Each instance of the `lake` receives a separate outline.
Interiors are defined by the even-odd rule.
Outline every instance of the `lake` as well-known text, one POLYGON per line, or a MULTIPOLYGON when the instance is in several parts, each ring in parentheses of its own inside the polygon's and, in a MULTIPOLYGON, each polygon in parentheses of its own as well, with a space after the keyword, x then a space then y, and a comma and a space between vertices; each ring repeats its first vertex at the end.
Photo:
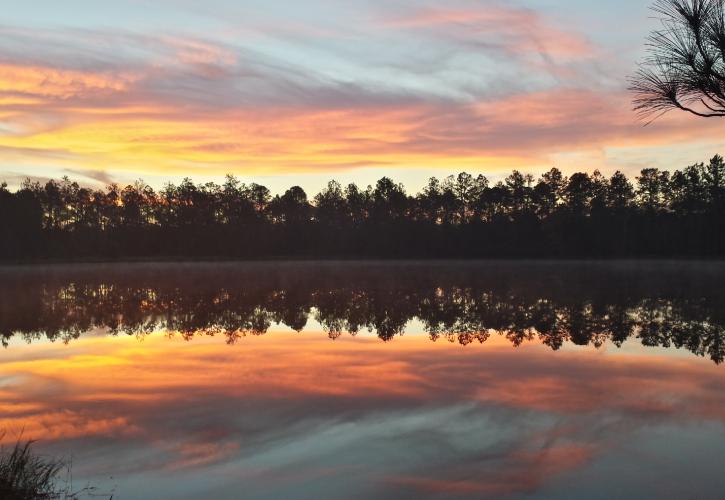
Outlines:
POLYGON ((22 432, 42 453, 72 458, 74 485, 92 484, 119 499, 212 499, 601 498, 725 498, 725 413, 725 264, 701 262, 486 262, 280 263, 156 263, 0 267, 0 426, 7 446, 22 432))

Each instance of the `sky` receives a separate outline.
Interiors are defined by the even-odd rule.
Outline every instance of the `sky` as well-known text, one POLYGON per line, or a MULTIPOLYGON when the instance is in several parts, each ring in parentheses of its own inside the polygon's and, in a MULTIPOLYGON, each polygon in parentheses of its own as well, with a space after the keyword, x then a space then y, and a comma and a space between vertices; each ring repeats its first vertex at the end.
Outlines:
POLYGON ((89 186, 142 179, 156 187, 188 177, 198 182, 219 181, 229 172, 246 182, 259 182, 278 192, 297 184, 314 194, 331 179, 367 186, 386 174, 416 192, 432 176, 444 177, 464 170, 498 180, 514 169, 537 174, 555 166, 567 173, 599 169, 608 175, 619 169, 634 177, 643 167, 681 168, 725 151, 725 123, 673 113, 646 127, 632 111, 626 82, 643 56, 644 38, 657 23, 644 0, 510 0, 304 0, 110 0, 31 0, 24 2, 0 0, 0 177, 14 188, 27 176, 38 180, 67 176, 89 186))

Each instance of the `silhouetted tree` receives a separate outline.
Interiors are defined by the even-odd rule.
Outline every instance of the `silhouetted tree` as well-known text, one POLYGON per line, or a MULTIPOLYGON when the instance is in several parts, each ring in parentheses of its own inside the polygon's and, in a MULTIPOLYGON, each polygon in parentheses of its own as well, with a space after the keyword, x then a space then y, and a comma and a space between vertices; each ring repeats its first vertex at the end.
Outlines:
POLYGON ((348 219, 348 209, 342 187, 337 181, 330 181, 324 190, 317 194, 314 199, 316 219, 323 223, 334 226, 339 226, 345 223, 348 219))
POLYGON ((311 205, 309 204, 306 192, 300 186, 294 186, 286 191, 282 196, 275 197, 270 203, 268 209, 273 221, 278 223, 295 224, 299 224, 310 221, 311 211, 311 205))
POLYGON ((705 168, 702 176, 705 183, 709 200, 717 209, 722 208, 725 202, 725 161, 721 155, 715 155, 710 161, 705 168))
MULTIPOLYGON (((453 194, 458 210, 457 218, 460 223, 464 224, 470 222, 472 218, 476 216, 476 211, 475 206, 477 201, 488 187, 488 180, 482 174, 475 178, 469 174, 464 172, 455 177, 451 176, 446 181, 446 190, 453 194)), ((451 202, 447 204, 453 205, 451 202)))
POLYGON ((666 205, 665 201, 668 194, 669 182, 669 173, 655 168, 642 169, 640 176, 636 178, 638 183, 637 192, 637 196, 642 208, 648 211, 653 212, 661 209, 666 205))
POLYGON ((537 202, 538 212, 541 217, 545 217, 553 213, 560 205, 564 203, 565 195, 565 190, 568 183, 568 180, 559 169, 554 168, 543 174, 535 188, 535 194, 537 202))
POLYGON ((255 203, 252 199, 252 192, 248 188, 232 175, 227 175, 220 193, 221 198, 220 203, 220 220, 223 224, 227 224, 236 227, 254 220, 255 216, 255 203))
POLYGON ((248 195, 249 199, 252 203, 258 218, 263 218, 272 195, 267 187, 254 183, 248 187, 248 195))
POLYGON ((361 191, 356 184, 352 183, 345 188, 345 197, 347 212, 351 221, 355 225, 359 225, 369 216, 370 204, 370 192, 361 191))
POLYGON ((608 196, 610 188, 609 181, 602 174, 599 170, 595 170, 590 179, 591 184, 590 187, 590 200, 589 200, 591 212, 593 214, 604 214, 608 207, 608 196))
POLYGON ((532 200, 533 188, 532 190, 533 177, 529 174, 523 174, 516 170, 506 178, 505 183, 508 193, 509 206, 512 213, 517 214, 530 210, 532 204, 532 200))
POLYGON ((623 173, 618 171, 610 178, 607 196, 607 203, 609 208, 620 212, 630 207, 635 198, 634 189, 632 185, 623 173))
POLYGON ((649 55, 631 81, 635 109, 646 117, 656 117, 673 109, 680 109, 701 117, 725 117, 725 21, 723 0, 658 0, 653 7, 654 12, 660 16, 662 27, 651 34, 648 40, 649 55))
POLYGON ((700 213, 706 208, 708 195, 706 187, 704 183, 704 164, 700 163, 688 167, 681 171, 674 172, 670 181, 670 206, 673 211, 684 214, 689 214, 700 213))
POLYGON ((585 173, 576 173, 569 178, 569 182, 564 190, 564 194, 567 208, 572 214, 580 215, 584 215, 588 212, 592 198, 592 192, 593 184, 589 175, 585 173))
POLYGON ((501 181, 490 188, 485 190, 480 194, 477 205, 477 210, 482 216, 484 220, 490 222, 507 215, 509 211, 509 192, 506 186, 501 181))
POLYGON ((439 179, 431 177, 421 193, 418 194, 416 201, 416 215, 417 219, 431 222, 437 224, 442 222, 443 203, 442 198, 442 188, 439 179))
POLYGON ((372 194, 373 210, 373 216, 379 220, 389 220, 401 218, 405 215, 408 203, 404 188, 401 184, 397 184, 387 177, 384 177, 378 181, 372 194))

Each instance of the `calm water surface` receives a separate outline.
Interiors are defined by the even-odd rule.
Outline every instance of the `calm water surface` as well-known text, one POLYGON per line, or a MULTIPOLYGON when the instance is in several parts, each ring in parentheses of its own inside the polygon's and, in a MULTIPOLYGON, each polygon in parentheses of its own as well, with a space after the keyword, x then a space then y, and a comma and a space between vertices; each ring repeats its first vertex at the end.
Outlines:
POLYGON ((725 264, 710 263, 495 263, 159 264, 56 266, 0 269, 0 423, 9 443, 20 429, 45 453, 73 457, 74 485, 90 481, 118 499, 208 499, 599 498, 725 498, 725 366, 725 264))

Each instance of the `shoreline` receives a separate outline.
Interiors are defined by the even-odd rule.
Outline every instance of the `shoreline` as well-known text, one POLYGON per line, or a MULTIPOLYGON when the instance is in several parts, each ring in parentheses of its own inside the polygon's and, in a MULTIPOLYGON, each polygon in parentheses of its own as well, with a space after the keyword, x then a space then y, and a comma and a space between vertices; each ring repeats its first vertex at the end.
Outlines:
POLYGON ((217 264, 234 265, 274 264, 278 265, 307 264, 330 265, 350 264, 357 265, 422 264, 433 265, 502 264, 638 264, 644 265, 659 264, 725 264, 725 257, 647 257, 565 257, 557 258, 547 257, 537 258, 497 257, 483 258, 422 258, 418 257, 404 258, 346 258, 342 257, 328 258, 270 257, 255 259, 234 259, 209 257, 197 258, 175 257, 152 258, 90 259, 47 259, 12 261, 0 261, 0 269, 53 267, 57 266, 134 265, 154 264, 165 265, 213 265, 217 264))

